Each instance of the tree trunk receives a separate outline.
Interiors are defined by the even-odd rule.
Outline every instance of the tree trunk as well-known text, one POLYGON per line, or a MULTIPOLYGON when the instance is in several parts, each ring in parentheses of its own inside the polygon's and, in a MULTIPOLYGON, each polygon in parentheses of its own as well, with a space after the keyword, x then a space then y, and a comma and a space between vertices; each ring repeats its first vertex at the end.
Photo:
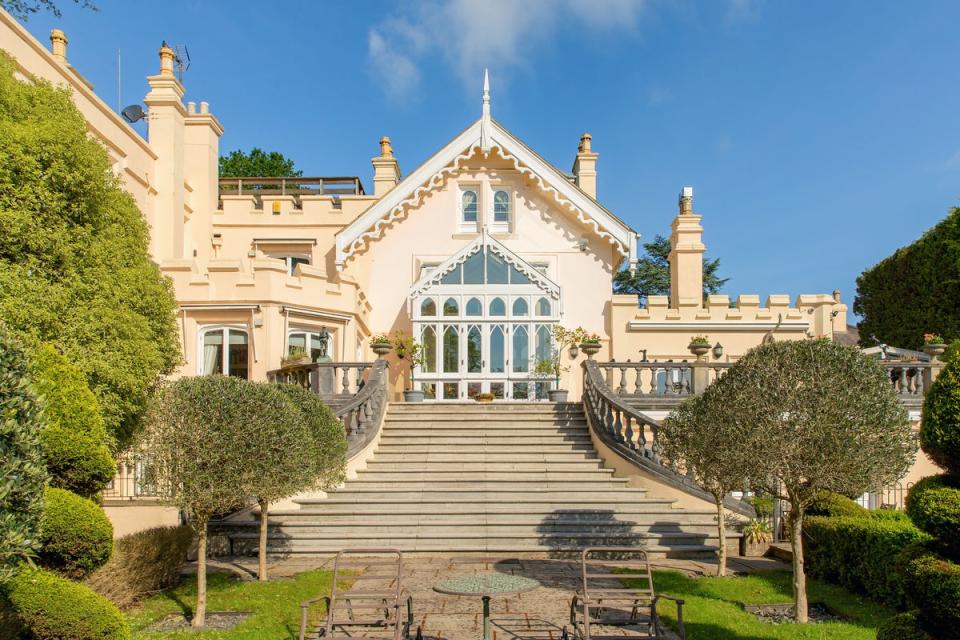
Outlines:
POLYGON ((259 581, 267 581, 267 571, 266 556, 268 525, 268 515, 269 501, 262 499, 258 499, 260 510, 259 544, 258 549, 258 577, 259 581))
POLYGON ((723 496, 719 497, 715 496, 717 509, 718 525, 718 559, 717 576, 726 576, 726 571, 727 555, 724 510, 723 496))
POLYGON ((791 503, 791 514, 790 518, 791 532, 791 543, 793 558, 793 588, 797 623, 808 623, 808 606, 804 565, 802 535, 803 515, 799 505, 791 503))
POLYGON ((196 605, 191 623, 192 627, 203 627, 205 624, 206 602, 206 573, 207 519, 198 519, 197 576, 197 600, 196 605))

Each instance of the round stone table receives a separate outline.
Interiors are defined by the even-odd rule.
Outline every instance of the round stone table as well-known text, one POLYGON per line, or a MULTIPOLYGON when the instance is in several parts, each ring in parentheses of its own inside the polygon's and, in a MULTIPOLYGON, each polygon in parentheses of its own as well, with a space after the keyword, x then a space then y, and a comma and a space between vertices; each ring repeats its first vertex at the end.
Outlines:
POLYGON ((481 574, 479 575, 467 576, 448 579, 434 586, 435 591, 442 594, 461 596, 480 596, 483 604, 483 640, 490 640, 490 600, 492 596, 513 595, 534 590, 540 586, 539 582, 533 579, 505 574, 481 574))

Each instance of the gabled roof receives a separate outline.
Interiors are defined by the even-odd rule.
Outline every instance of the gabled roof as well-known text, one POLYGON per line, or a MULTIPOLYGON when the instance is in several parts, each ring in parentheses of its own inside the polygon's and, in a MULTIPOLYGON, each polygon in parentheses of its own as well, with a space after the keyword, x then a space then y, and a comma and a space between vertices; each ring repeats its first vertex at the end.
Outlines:
POLYGON ((515 169, 532 180, 543 192, 551 194, 567 211, 588 227, 598 236, 609 241, 633 268, 637 259, 637 232, 605 208, 574 184, 559 170, 541 157, 490 117, 486 109, 484 115, 409 175, 336 236, 336 266, 341 270, 346 261, 370 241, 380 237, 387 226, 404 215, 408 209, 416 206, 423 195, 442 186, 447 176, 456 173, 466 161, 479 151, 486 157, 493 152, 514 164, 515 169))
POLYGON ((560 286, 533 266, 511 251, 504 245, 484 232, 466 245, 462 249, 415 282, 410 288, 409 299, 421 294, 434 286, 441 284, 442 278, 465 262, 472 255, 486 248, 497 255, 522 274, 535 286, 555 300, 559 299, 560 293, 560 286))

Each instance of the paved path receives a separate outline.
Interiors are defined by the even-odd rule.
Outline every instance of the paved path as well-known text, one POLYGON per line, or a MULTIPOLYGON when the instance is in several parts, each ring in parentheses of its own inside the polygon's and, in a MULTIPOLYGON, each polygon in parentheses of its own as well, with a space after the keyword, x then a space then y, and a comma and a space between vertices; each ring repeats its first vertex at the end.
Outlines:
MULTIPOLYGON (((482 573, 507 573, 536 579, 543 586, 533 591, 517 595, 491 599, 493 640, 559 640, 564 626, 569 624, 569 602, 578 585, 579 566, 575 561, 550 559, 545 557, 501 558, 410 557, 405 560, 405 587, 413 594, 416 623, 422 626, 425 638, 432 640, 478 640, 482 632, 481 603, 479 597, 462 597, 443 595, 433 591, 433 586, 447 578, 482 573)), ((271 577, 279 577, 293 575, 311 569, 332 569, 333 559, 308 559, 303 557, 271 562, 271 577)), ((694 575, 713 575, 716 565, 708 561, 678 560, 657 560, 650 563, 657 569, 672 568, 694 575)), ((781 562, 770 559, 751 559, 734 557, 729 560, 728 570, 741 573, 788 567, 781 562)), ((233 561, 218 563, 220 569, 228 565, 247 572, 256 572, 256 558, 239 558, 233 561)))

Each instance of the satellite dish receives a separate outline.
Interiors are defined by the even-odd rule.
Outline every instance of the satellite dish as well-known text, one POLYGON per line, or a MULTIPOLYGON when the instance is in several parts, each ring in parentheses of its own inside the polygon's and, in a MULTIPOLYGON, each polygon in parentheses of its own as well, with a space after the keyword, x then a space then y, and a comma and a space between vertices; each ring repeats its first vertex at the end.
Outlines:
POLYGON ((142 107, 137 104, 136 104, 125 107, 121 112, 122 117, 129 123, 134 123, 144 118, 146 114, 142 107))

